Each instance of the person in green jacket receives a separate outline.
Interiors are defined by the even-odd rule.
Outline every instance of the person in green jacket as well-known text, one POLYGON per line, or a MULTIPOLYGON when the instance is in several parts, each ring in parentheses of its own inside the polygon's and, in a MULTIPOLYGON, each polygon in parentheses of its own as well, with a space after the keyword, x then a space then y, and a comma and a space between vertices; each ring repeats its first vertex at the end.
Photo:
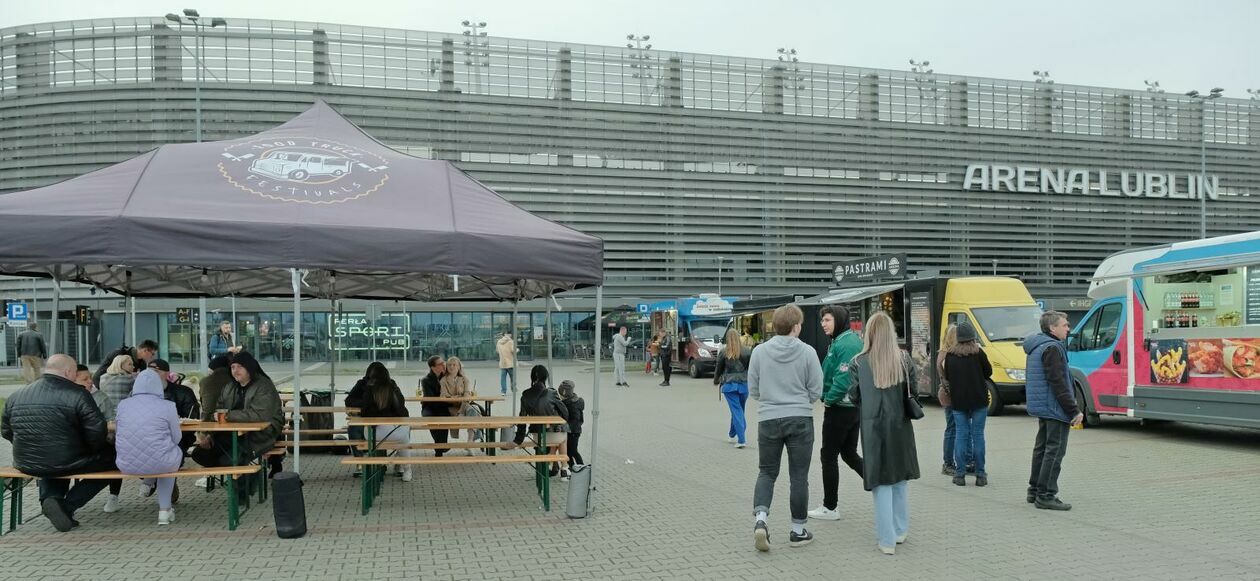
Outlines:
POLYGON ((822 520, 838 520, 840 515, 837 509, 839 476, 838 456, 861 477, 863 473, 863 460, 857 451, 859 432, 859 412, 849 399, 850 373, 849 368, 851 360, 862 350, 863 344, 861 337, 851 329, 849 311, 841 306, 827 306, 822 309, 820 314, 823 331, 832 339, 828 352, 822 364, 824 380, 824 416, 822 430, 821 460, 824 496, 823 505, 808 512, 809 517, 822 520))

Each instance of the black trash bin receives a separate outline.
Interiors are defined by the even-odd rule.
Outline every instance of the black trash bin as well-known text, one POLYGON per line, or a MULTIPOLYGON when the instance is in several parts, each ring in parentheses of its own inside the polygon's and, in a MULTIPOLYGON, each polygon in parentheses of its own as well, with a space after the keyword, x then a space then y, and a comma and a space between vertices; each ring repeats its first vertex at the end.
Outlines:
POLYGON ((274 516, 277 535, 281 538, 298 538, 304 536, 307 531, 307 526, 304 503, 303 484, 298 473, 285 471, 279 473, 272 479, 274 516))

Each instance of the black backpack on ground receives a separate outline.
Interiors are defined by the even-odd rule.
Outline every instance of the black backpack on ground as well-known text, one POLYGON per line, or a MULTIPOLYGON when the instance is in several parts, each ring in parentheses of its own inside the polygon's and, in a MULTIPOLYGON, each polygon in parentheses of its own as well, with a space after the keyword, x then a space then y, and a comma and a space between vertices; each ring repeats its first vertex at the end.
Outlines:
POLYGON ((299 538, 306 534, 307 528, 302 481, 299 474, 286 471, 276 474, 272 481, 273 494, 272 501, 277 535, 281 538, 299 538))

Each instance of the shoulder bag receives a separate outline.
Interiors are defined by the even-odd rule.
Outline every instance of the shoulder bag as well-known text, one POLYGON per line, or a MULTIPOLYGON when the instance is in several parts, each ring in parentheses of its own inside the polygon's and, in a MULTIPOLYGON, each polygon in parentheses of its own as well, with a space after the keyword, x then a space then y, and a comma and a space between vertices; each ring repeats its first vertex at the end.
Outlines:
POLYGON ((910 420, 918 420, 923 418, 925 414, 921 406, 910 390, 910 373, 914 372, 910 365, 906 364, 907 357, 903 357, 902 361, 904 369, 906 373, 904 406, 906 415, 910 420))

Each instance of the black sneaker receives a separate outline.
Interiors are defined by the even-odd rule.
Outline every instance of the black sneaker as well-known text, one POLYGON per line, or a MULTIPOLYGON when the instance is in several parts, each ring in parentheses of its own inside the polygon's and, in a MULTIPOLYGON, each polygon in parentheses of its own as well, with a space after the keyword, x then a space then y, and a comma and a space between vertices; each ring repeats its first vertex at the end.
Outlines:
POLYGON ((809 544, 813 539, 813 535, 808 530, 804 530, 802 534, 798 535, 794 531, 790 533, 789 540, 789 545, 792 547, 800 547, 809 544))
POLYGON ((663 382, 659 384, 659 387, 670 387, 670 384, 667 382, 663 382))
POLYGON ((1039 498, 1035 499, 1035 506, 1039 509, 1062 511, 1069 511, 1073 506, 1062 501, 1056 497, 1052 497, 1048 499, 1039 498))
POLYGON ((1031 504, 1036 502, 1036 494, 1033 490, 1028 490, 1026 497, 1026 502, 1031 504))
POLYGON ((754 543, 757 550, 762 552, 766 552, 770 550, 770 546, 768 528, 764 521, 756 521, 754 528, 754 543))
POLYGON ((60 532, 68 532, 74 527, 74 521, 66 511, 59 498, 47 497, 41 502, 43 515, 48 518, 56 530, 60 532))
POLYGON ((987 481, 987 475, 977 475, 975 482, 975 486, 980 487, 987 486, 988 482, 987 481))
POLYGON ((956 474, 952 480, 953 484, 957 486, 965 486, 965 476, 962 474, 956 474))

